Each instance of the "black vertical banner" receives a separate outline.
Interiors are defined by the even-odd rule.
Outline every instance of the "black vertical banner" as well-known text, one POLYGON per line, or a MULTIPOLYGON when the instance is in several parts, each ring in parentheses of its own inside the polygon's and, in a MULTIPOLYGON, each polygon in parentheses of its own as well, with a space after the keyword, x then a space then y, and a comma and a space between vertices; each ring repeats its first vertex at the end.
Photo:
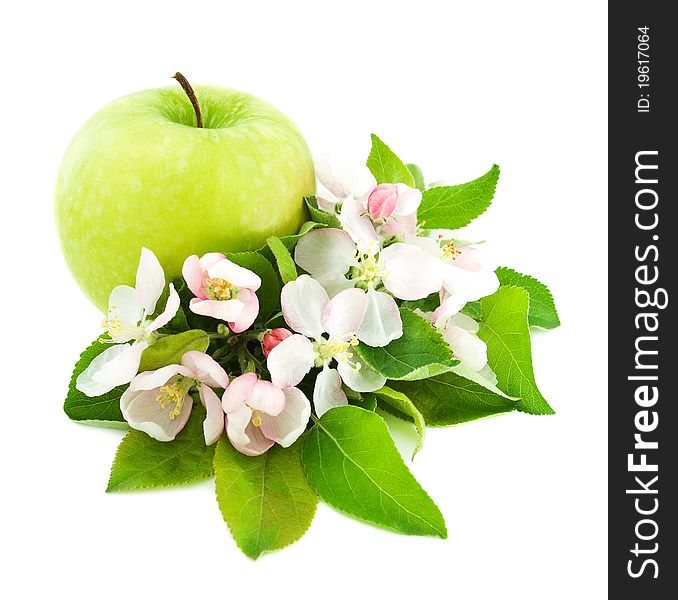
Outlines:
POLYGON ((678 105, 677 37, 670 2, 609 2, 609 460, 609 598, 665 599, 678 597, 678 484, 678 383, 678 341, 673 302, 678 302, 675 285, 678 262, 678 231, 675 217, 678 131, 675 115, 678 105))

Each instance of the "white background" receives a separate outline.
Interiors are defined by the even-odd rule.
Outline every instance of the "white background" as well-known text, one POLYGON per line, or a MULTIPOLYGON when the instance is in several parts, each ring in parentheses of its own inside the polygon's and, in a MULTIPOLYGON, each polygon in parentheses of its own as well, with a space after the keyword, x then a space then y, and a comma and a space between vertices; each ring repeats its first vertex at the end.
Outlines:
MULTIPOLYGON (((74 598, 154 597, 277 598, 354 597, 495 599, 598 599, 606 596, 606 3, 574 0, 565 7, 545 2, 317 2, 144 2, 4 2, 0 14, 2 215, 2 415, 0 439, 2 461, 0 595, 6 598, 34 598, 49 594, 74 598), (505 264, 538 277, 552 287, 564 326, 534 339, 535 370, 540 387, 558 413, 551 418, 512 414, 448 429, 432 430, 411 469, 445 514, 450 534, 448 541, 397 536, 350 520, 321 505, 308 535, 290 548, 252 562, 237 551, 214 501, 212 482, 181 490, 128 494, 104 494, 109 467, 122 432, 71 424, 60 409, 72 365, 98 330, 100 316, 80 293, 62 261, 53 226, 52 191, 62 151, 81 123, 108 100, 139 89, 173 84, 168 77, 178 69, 195 82, 228 85, 260 95, 290 115, 304 131, 313 150, 350 146, 365 156, 373 130, 406 160, 419 162, 429 180, 468 181, 498 162, 503 170, 493 206, 473 227, 476 236, 490 241, 505 264)), ((414 438, 396 423, 400 447, 408 453, 414 438)))

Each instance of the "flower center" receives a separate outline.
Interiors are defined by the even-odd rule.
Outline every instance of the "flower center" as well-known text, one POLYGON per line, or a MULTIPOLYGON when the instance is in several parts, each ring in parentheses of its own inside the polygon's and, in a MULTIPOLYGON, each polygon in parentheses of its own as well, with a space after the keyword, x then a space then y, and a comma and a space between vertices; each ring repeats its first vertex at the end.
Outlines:
POLYGON ((326 365, 333 359, 340 363, 349 364, 357 371, 361 368, 361 362, 352 362, 354 355, 350 348, 357 346, 359 342, 355 334, 349 334, 350 338, 346 340, 339 338, 332 339, 314 344, 317 355, 316 366, 322 366, 326 365))
POLYGON ((261 426, 262 422, 261 416, 254 411, 252 413, 251 423, 256 427, 260 427, 261 426))
POLYGON ((444 260, 445 259, 455 260, 457 256, 461 254, 461 250, 457 249, 455 246, 454 241, 449 241, 441 248, 444 260))
POLYGON ((349 276, 352 280, 356 281, 356 285, 362 289, 366 289, 370 287, 375 287, 379 285, 380 281, 386 274, 383 268, 383 264, 379 259, 376 252, 361 253, 359 250, 356 257, 357 261, 357 265, 352 268, 349 276))
POLYGON ((174 420, 182 413, 187 396, 190 389, 195 383, 193 379, 179 375, 173 383, 169 383, 159 388, 160 393, 155 399, 163 410, 170 409, 169 416, 170 420, 174 420))
POLYGON ((220 301, 229 300, 237 296, 238 288, 229 282, 221 278, 208 278, 205 279, 204 287, 206 296, 210 299, 220 301))

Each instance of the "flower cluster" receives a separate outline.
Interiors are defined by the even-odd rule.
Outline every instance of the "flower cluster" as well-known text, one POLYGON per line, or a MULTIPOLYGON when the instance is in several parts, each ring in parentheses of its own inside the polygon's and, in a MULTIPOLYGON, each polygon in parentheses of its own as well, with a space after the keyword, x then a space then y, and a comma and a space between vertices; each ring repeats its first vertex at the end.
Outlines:
POLYGON ((467 368, 477 372, 487 371, 486 344, 477 337, 478 323, 460 311, 467 303, 496 292, 500 284, 492 267, 485 262, 480 249, 468 246, 456 247, 454 241, 429 236, 417 229, 417 210, 423 196, 420 190, 401 183, 378 183, 365 166, 334 165, 324 157, 317 162, 319 182, 332 194, 317 203, 336 217, 342 228, 315 228, 300 238, 294 252, 295 263, 306 272, 282 286, 279 302, 286 327, 252 329, 259 313, 258 291, 262 283, 259 275, 216 252, 186 258, 182 271, 185 285, 193 296, 187 304, 191 312, 227 324, 230 335, 259 340, 263 357, 261 364, 251 363, 238 373, 229 372, 207 352, 187 351, 178 362, 138 374, 142 353, 164 335, 162 330, 180 310, 180 297, 171 282, 163 311, 153 317, 165 287, 165 275, 154 253, 142 248, 135 287, 120 285, 110 295, 107 319, 103 323, 106 335, 99 341, 112 345, 96 357, 77 379, 76 388, 91 398, 108 392, 118 386, 130 384, 119 400, 126 423, 159 441, 172 441, 187 423, 195 397, 207 409, 203 426, 206 445, 216 442, 225 431, 234 448, 247 455, 260 455, 276 443, 287 448, 305 431, 312 410, 308 397, 298 386, 315 370, 311 388, 314 413, 319 417, 334 407, 348 404, 347 392, 373 392, 383 387, 388 380, 358 358, 357 346, 383 347, 404 335, 398 301, 417 301, 438 293, 440 301, 435 312, 418 312, 440 330, 458 360, 467 368))
POLYGON ((215 476, 219 507, 240 548, 250 557, 285 546, 302 536, 312 520, 319 498, 351 516, 409 535, 446 536, 444 517, 413 477, 391 439, 383 411, 412 422, 418 438, 415 453, 422 447, 425 425, 445 426, 517 410, 533 414, 553 413, 537 386, 531 363, 530 327, 553 328, 560 324, 549 288, 534 278, 492 263, 481 245, 462 241, 458 230, 480 215, 492 201, 500 172, 496 164, 482 177, 462 185, 427 187, 417 166, 404 163, 375 135, 366 166, 320 156, 316 162, 319 194, 303 199, 310 218, 295 235, 269 238, 262 249, 225 255, 217 251, 185 257, 180 275, 168 282, 160 262, 149 248, 142 248, 134 286, 120 285, 112 290, 102 333, 77 362, 64 408, 72 420, 129 426, 112 467, 109 491, 178 485, 215 476))

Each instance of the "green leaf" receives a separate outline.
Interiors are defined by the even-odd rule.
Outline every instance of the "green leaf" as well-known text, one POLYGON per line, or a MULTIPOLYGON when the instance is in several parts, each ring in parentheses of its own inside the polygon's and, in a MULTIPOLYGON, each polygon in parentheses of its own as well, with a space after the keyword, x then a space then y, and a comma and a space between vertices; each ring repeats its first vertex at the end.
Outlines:
POLYGON ((126 385, 116 387, 108 393, 95 397, 89 397, 75 388, 77 377, 87 368, 94 358, 111 346, 97 339, 85 349, 76 363, 72 375, 63 408, 68 417, 73 420, 117 428, 128 428, 120 409, 120 397, 127 387, 126 385))
POLYGON ((551 293, 547 286, 531 276, 522 274, 509 268, 504 267, 500 267, 495 271, 498 277, 501 285, 519 287, 525 290, 529 296, 529 305, 528 318, 530 326, 541 327, 547 329, 552 329, 559 326, 560 322, 553 298, 551 293))
POLYGON ((372 146, 366 164, 376 179, 378 184, 385 183, 403 183, 411 187, 415 187, 415 179, 404 163, 391 151, 389 147, 374 134, 371 134, 372 146))
POLYGON ((477 321, 481 319, 480 301, 473 301, 465 304, 461 311, 463 313, 477 321))
MULTIPOLYGON (((448 372, 431 378, 414 382, 388 382, 392 388, 406 395, 423 416, 427 426, 448 426, 514 410, 517 402, 493 392, 485 387, 454 372, 448 372)), ((411 418, 411 415, 401 415, 406 418, 411 418)))
POLYGON ((206 333, 201 330, 190 330, 185 332, 173 335, 166 336, 159 339, 142 353, 139 372, 154 370, 172 364, 180 364, 181 359, 186 352, 193 351, 205 352, 209 345, 209 339, 206 333))
POLYGON ((413 310, 418 309, 424 312, 433 312, 440 306, 440 296, 438 292, 435 292, 427 297, 419 300, 409 301, 402 301, 401 307, 413 310))
POLYGON ((361 398, 357 400, 353 400, 349 399, 350 404, 364 409, 370 411, 375 411, 378 403, 377 398, 375 394, 371 392, 367 392, 365 393, 361 393, 361 398))
POLYGON ((442 228, 447 229, 456 229, 466 226, 488 208, 494 195, 499 175, 499 169, 498 165, 494 165, 489 172, 477 179, 461 185, 430 188, 423 193, 422 201, 418 211, 418 220, 430 229, 442 228))
POLYGON ((410 417, 414 423, 418 434, 418 440, 411 457, 413 461, 415 455, 422 449, 424 438, 424 432, 426 424, 423 416, 412 401, 405 395, 405 394, 385 386, 373 393, 385 404, 410 417))
POLYGON ((478 336, 487 344, 488 356, 488 363, 496 375, 499 388, 508 395, 519 399, 517 409, 532 414, 553 414, 554 412, 542 395, 537 386, 533 372, 528 319, 529 295, 523 288, 502 286, 495 294, 481 299, 481 312, 482 319, 478 336))
POLYGON ((256 291, 260 306, 258 319, 265 320, 274 312, 278 309, 280 297, 280 287, 278 278, 272 264, 260 252, 242 252, 231 254, 227 257, 235 263, 256 273, 261 279, 261 287, 256 291))
POLYGON ((415 183, 415 187, 421 191, 424 192, 426 188, 425 181, 421 168, 417 164, 409 163, 405 165, 412 175, 415 183))
POLYGON ((210 446, 205 445, 202 423, 205 417, 205 410, 199 405, 194 405, 188 422, 172 442, 160 442, 137 430, 130 430, 118 447, 108 483, 107 492, 176 486, 209 478, 213 472, 214 445, 210 446))
POLYGON ((222 437, 217 445, 214 461, 217 500, 223 516, 239 548, 249 557, 255 559, 265 552, 282 548, 300 539, 310 525, 315 513, 318 499, 305 477, 300 458, 302 440, 298 441, 287 449, 276 445, 262 455, 255 457, 243 455, 234 449, 226 437, 222 437))
POLYGON ((409 309, 400 307, 400 313, 403 325, 403 335, 386 346, 378 348, 368 346, 360 343, 356 348, 357 353, 367 365, 390 380, 411 380, 424 379, 449 370, 459 362, 454 359, 449 346, 438 330, 427 321, 409 309))
POLYGON ((379 526, 409 535, 421 535, 447 538, 447 532, 444 520, 438 508, 408 470, 395 446, 384 421, 378 414, 353 406, 340 406, 327 411, 309 432, 303 444, 302 459, 304 470, 311 485, 325 502, 336 509, 379 526))
POLYGON ((285 284, 296 279, 297 277, 297 272, 295 263, 290 253, 280 239, 274 236, 271 236, 266 240, 267 244, 274 256, 283 282, 285 284))
POLYGON ((187 331, 190 329, 185 312, 184 313, 183 307, 179 306, 177 312, 170 322, 161 329, 161 331, 171 333, 179 333, 187 331))
POLYGON ((332 228, 341 228, 341 225, 337 216, 323 210, 318 206, 316 198, 313 196, 306 196, 304 199, 314 222, 320 223, 332 228))

